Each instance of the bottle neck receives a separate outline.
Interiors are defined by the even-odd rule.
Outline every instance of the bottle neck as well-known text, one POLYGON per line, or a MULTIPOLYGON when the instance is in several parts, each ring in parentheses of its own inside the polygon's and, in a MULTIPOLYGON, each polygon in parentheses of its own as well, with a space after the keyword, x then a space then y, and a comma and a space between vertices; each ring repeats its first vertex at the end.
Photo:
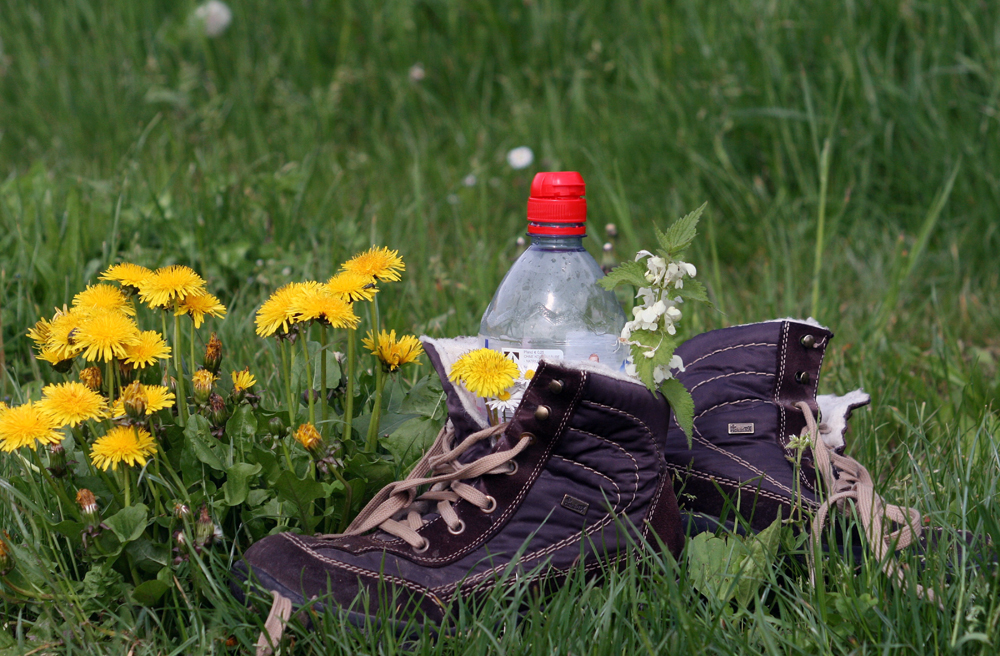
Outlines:
POLYGON ((585 250, 582 241, 584 235, 582 236, 577 235, 573 236, 561 236, 529 234, 531 241, 531 248, 538 250, 585 250))

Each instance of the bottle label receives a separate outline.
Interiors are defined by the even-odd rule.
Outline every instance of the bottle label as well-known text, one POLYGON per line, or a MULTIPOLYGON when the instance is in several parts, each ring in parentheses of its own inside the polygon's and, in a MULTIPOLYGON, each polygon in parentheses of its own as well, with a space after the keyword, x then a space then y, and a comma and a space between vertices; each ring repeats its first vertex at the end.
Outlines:
POLYGON ((540 360, 559 360, 564 359, 564 351, 560 349, 538 349, 511 347, 504 345, 496 339, 491 347, 491 339, 486 339, 484 345, 488 348, 493 348, 518 365, 522 376, 528 371, 535 371, 540 360))

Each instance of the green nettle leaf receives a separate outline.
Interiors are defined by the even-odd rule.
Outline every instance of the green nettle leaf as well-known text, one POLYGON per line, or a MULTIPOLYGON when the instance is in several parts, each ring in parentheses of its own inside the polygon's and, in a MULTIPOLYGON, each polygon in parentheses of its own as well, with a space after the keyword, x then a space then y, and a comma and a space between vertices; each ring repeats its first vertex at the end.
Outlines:
POLYGON ((675 418, 678 424, 688 438, 689 446, 693 435, 693 425, 694 403, 690 393, 677 378, 670 378, 663 382, 660 389, 670 405, 675 418))
POLYGON ((258 426, 258 422, 252 408, 246 404, 241 404, 234 412, 226 424, 225 431, 230 438, 236 438, 251 439, 255 436, 258 426))
POLYGON ((110 528, 123 544, 130 542, 139 538, 147 527, 148 509, 144 504, 137 504, 123 509, 111 517, 105 518, 104 523, 110 528))
POLYGON ((676 290, 676 296, 680 296, 682 299, 710 303, 705 286, 700 281, 692 279, 686 279, 682 288, 676 290))
POLYGON ((625 261, 598 281, 601 286, 608 290, 612 290, 622 284, 629 284, 636 288, 647 287, 649 283, 645 278, 645 274, 647 269, 646 264, 642 261, 625 261))
POLYGON ((692 212, 674 222, 664 234, 657 230, 657 239, 663 249, 673 258, 691 244, 697 234, 696 227, 699 219, 707 205, 707 202, 692 212))
POLYGON ((133 599, 139 604, 147 607, 155 605, 170 588, 167 584, 156 579, 145 582, 136 587, 132 592, 133 599))
POLYGON ((201 415, 191 415, 184 431, 185 437, 193 453, 198 460, 208 466, 218 471, 225 471, 226 467, 213 450, 218 447, 218 441, 211 437, 209 421, 201 415))
POLYGON ((249 482, 251 477, 255 476, 261 472, 262 468, 261 464, 238 463, 227 469, 227 477, 223 489, 226 504, 230 506, 236 506, 246 501, 249 491, 249 482))

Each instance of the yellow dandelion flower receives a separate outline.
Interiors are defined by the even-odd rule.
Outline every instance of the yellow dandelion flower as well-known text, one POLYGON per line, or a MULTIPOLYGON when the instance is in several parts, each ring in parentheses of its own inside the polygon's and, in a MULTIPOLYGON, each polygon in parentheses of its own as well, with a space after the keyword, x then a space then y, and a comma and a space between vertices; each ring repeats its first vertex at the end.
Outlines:
MULTIPOLYGON (((49 326, 48 338, 45 344, 45 350, 49 353, 51 358, 58 358, 62 360, 68 360, 77 356, 82 349, 77 340, 80 326, 86 318, 83 314, 75 309, 67 310, 64 306, 63 310, 57 310, 49 326)), ((50 362, 50 358, 45 358, 50 362)))
POLYGON ((175 403, 175 396, 166 386, 152 385, 144 385, 143 388, 147 398, 147 407, 146 412, 148 416, 160 410, 173 407, 175 403))
POLYGON ((43 414, 36 403, 30 402, 23 405, 7 409, 0 413, 0 450, 8 452, 27 446, 33 450, 37 450, 37 443, 48 444, 56 444, 62 440, 62 434, 57 431, 57 424, 51 419, 43 414))
POLYGON ((363 346, 377 356, 386 370, 392 372, 398 370, 400 366, 415 361, 423 352, 422 346, 417 337, 412 335, 400 336, 397 341, 395 330, 387 332, 383 330, 380 331, 377 347, 374 341, 371 330, 362 341, 363 346))
POLYGON ((101 388, 103 383, 103 377, 100 368, 95 366, 91 366, 81 370, 79 375, 80 381, 90 389, 98 392, 101 388))
POLYGON ((147 459, 155 454, 157 450, 155 442, 150 433, 141 427, 131 426, 115 426, 105 435, 94 442, 91 451, 91 459, 93 464, 105 471, 109 468, 116 470, 119 463, 125 462, 131 466, 138 464, 143 466, 147 464, 147 459))
POLYGON ((400 281, 400 272, 405 271, 405 265, 397 251, 384 247, 373 247, 367 251, 358 254, 343 264, 341 269, 382 281, 400 281))
POLYGON ((161 334, 156 331, 141 331, 134 343, 126 346, 126 353, 125 362, 141 369, 153 364, 159 359, 170 359, 171 349, 166 343, 161 334))
POLYGON ((117 282, 124 287, 138 290, 144 281, 154 273, 151 270, 145 267, 131 263, 123 263, 112 266, 98 277, 102 280, 107 280, 117 282))
POLYGON ((106 400, 102 396, 81 383, 77 382, 66 382, 66 383, 46 385, 42 391, 42 400, 36 404, 40 412, 58 426, 75 426, 89 419, 102 419, 108 416, 109 411, 106 400))
POLYGON ((449 375, 449 380, 461 382, 468 390, 480 398, 495 397, 513 385, 514 381, 519 375, 518 367, 513 361, 505 357, 500 353, 491 349, 483 348, 472 351, 460 357, 453 367, 449 375))
POLYGON ((129 302, 123 291, 119 288, 107 283, 103 283, 92 286, 88 285, 84 291, 77 294, 73 300, 73 307, 86 314, 96 311, 115 311, 134 316, 136 311, 129 302))
POLYGON ((51 335, 51 323, 43 317, 36 322, 35 326, 27 331, 27 336, 34 341, 37 350, 43 351, 51 335))
POLYGON ((204 293, 205 281, 194 271, 188 267, 179 265, 173 265, 158 269, 142 281, 138 287, 140 299, 152 308, 163 308, 169 306, 173 300, 183 301, 187 296, 198 293, 204 293))
POLYGON ((369 276, 350 271, 342 271, 329 279, 326 284, 329 291, 336 296, 349 303, 357 301, 371 301, 378 291, 374 279, 369 276))
POLYGON ((218 380, 218 376, 214 375, 211 371, 204 369, 200 369, 194 373, 192 377, 193 386, 196 393, 203 393, 206 397, 211 392, 214 382, 218 380))
POLYGON ((304 322, 313 320, 320 321, 335 328, 355 328, 360 321, 350 304, 330 292, 325 285, 313 281, 300 284, 290 306, 295 318, 295 322, 304 322))
POLYGON ((308 450, 312 450, 321 444, 322 438, 318 431, 311 423, 306 423, 299 426, 294 434, 294 438, 308 450))
POLYGON ((2 401, 0 401, 0 414, 9 409, 8 405, 2 401))
POLYGON ((261 306, 256 315, 256 334, 264 338, 272 335, 280 329, 287 333, 290 324, 294 323, 295 317, 292 306, 299 292, 301 283, 289 283, 276 290, 261 306))
POLYGON ((178 305, 174 315, 188 314, 192 319, 196 329, 200 328, 203 322, 206 314, 219 318, 223 318, 226 314, 226 308, 221 303, 218 298, 213 295, 206 292, 188 294, 178 305))
POLYGON ((88 316, 80 325, 75 334, 76 344, 81 348, 83 357, 88 361, 99 359, 106 362, 114 358, 125 359, 128 355, 127 347, 135 345, 139 341, 140 333, 134 320, 120 313, 112 311, 101 311, 88 316))
POLYGON ((234 391, 241 392, 253 387, 256 383, 256 379, 249 371, 249 366, 247 368, 240 372, 235 371, 231 372, 234 391))
POLYGON ((60 351, 52 348, 45 347, 40 351, 36 357, 36 359, 48 362, 54 367, 58 367, 62 363, 67 363, 70 361, 63 358, 60 351))

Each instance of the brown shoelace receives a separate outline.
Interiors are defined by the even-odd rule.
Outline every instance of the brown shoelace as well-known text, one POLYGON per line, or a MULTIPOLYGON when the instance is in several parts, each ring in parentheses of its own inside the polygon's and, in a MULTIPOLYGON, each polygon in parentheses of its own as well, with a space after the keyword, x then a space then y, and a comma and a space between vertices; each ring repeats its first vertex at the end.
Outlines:
MULTIPOLYGON (((873 480, 865 467, 852 458, 837 454, 822 439, 821 434, 829 432, 825 424, 817 424, 810 408, 806 402, 799 402, 795 404, 803 411, 807 424, 802 433, 803 438, 808 435, 815 459, 815 467, 825 486, 826 498, 818 508, 812 522, 811 531, 813 547, 810 551, 810 576, 812 583, 816 585, 816 570, 813 553, 820 548, 823 532, 831 506, 835 505, 843 511, 847 499, 854 500, 854 509, 860 519, 865 536, 883 571, 900 586, 906 587, 905 569, 893 557, 894 552, 907 548, 919 540, 922 531, 920 514, 916 509, 886 503, 882 497, 875 492, 873 480), (897 530, 887 531, 886 518, 900 526, 897 530)), ((934 602, 936 598, 932 589, 916 584, 915 591, 918 597, 934 602)))

